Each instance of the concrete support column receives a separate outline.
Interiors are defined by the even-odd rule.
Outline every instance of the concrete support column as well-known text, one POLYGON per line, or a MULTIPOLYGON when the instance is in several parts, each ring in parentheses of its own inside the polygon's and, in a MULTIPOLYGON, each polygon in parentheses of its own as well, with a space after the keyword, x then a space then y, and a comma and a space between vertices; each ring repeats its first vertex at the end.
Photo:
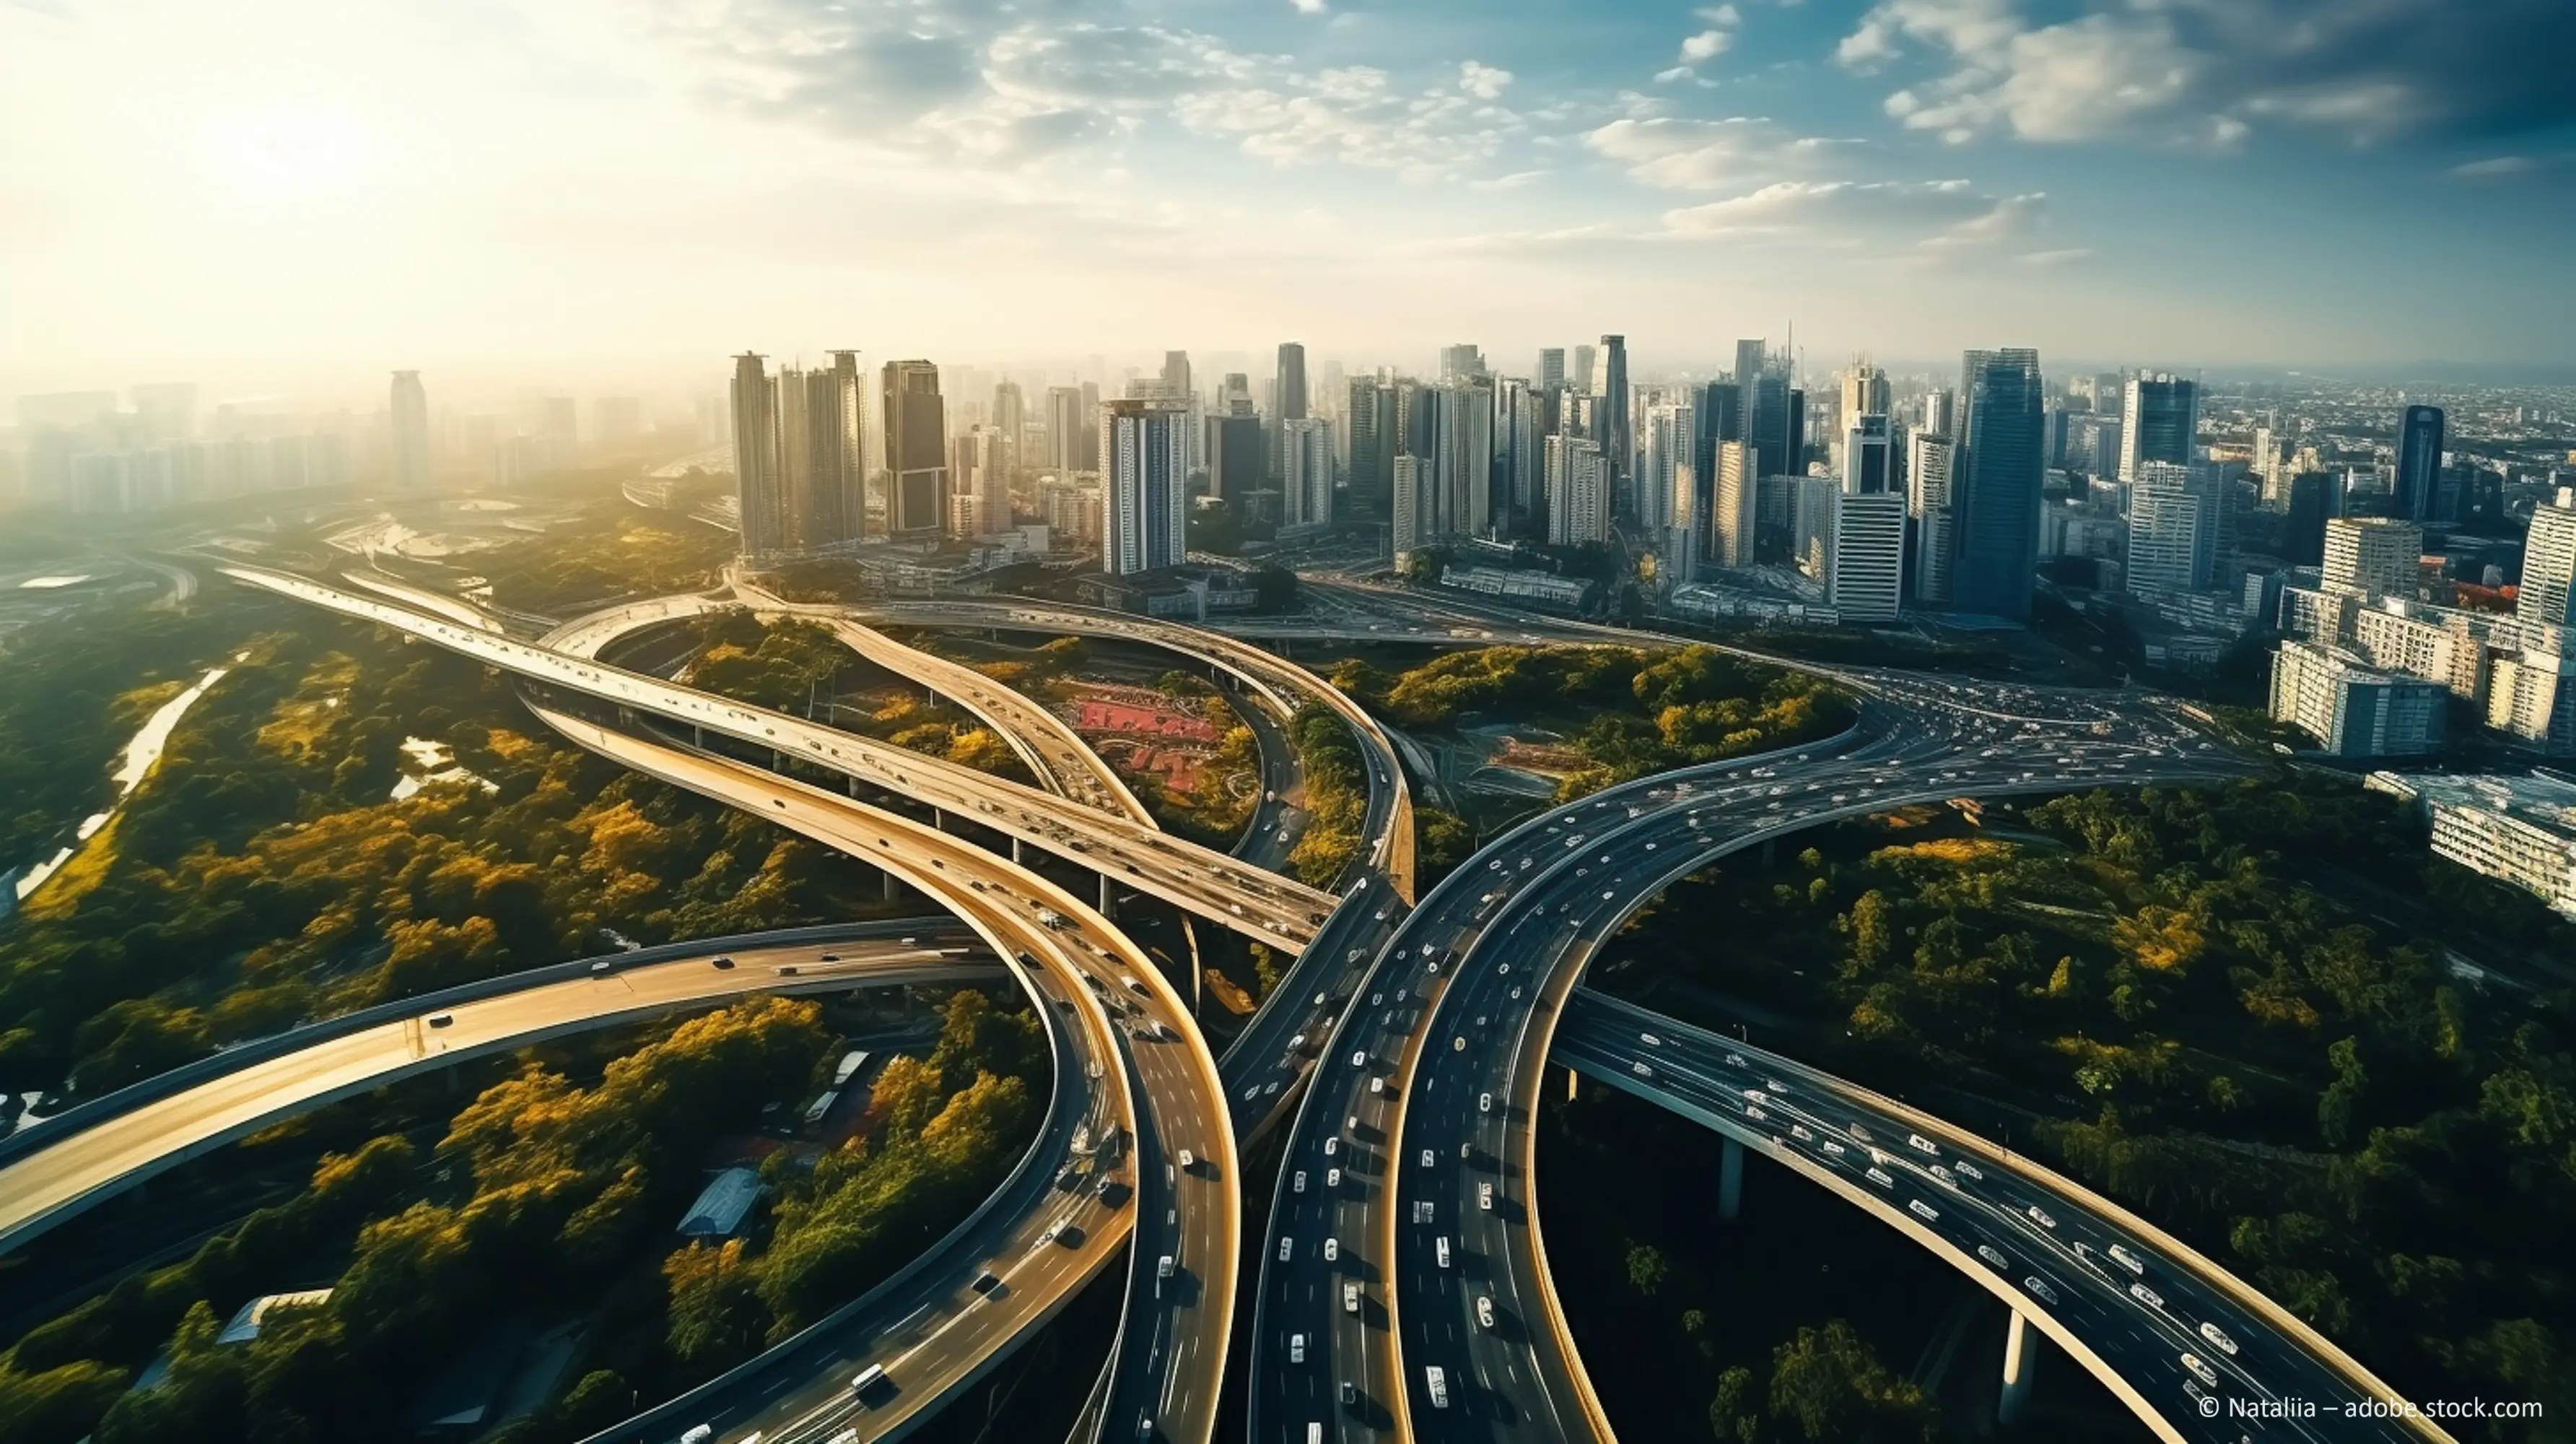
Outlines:
POLYGON ((2017 1309, 2011 1312, 2003 1354, 2001 1387, 1997 1408, 1997 1426, 2006 1429, 2015 1428, 2023 1415, 2031 1389, 2040 1337, 2030 1327, 2025 1315, 2017 1309))
POLYGON ((1105 872, 1098 875, 1098 899, 1097 910, 1104 919, 1111 917, 1113 908, 1112 885, 1110 876, 1105 872))
POLYGON ((1565 1099, 1570 1102, 1578 1098, 1580 1075, 1573 1068, 1569 1067, 1565 1069, 1566 1083, 1565 1099))
POLYGON ((1776 839, 1766 839, 1762 847, 1762 859, 1763 865, 1767 870, 1774 864, 1776 857, 1776 839))
POLYGON ((882 890, 883 898, 890 901, 899 899, 901 883, 891 871, 881 872, 882 890))
POLYGON ((1024 860, 1024 844, 1022 839, 1016 836, 1011 839, 1010 850, 1011 861, 1016 865, 1022 864, 1024 860))
POLYGON ((1719 1217, 1722 1222, 1734 1222, 1739 1217, 1744 1167, 1744 1152, 1742 1144, 1731 1136, 1722 1140, 1719 1217))
POLYGON ((934 830, 945 832, 945 814, 943 809, 934 806, 933 813, 934 830))

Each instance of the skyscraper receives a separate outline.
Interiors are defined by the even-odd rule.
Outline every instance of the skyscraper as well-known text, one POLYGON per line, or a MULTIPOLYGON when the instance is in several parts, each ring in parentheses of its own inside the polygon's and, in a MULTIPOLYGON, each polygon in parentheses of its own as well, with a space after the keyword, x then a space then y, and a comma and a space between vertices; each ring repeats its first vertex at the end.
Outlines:
POLYGON ((1099 427, 1104 493, 1103 571, 1122 576, 1180 564, 1186 553, 1187 408, 1183 403, 1163 397, 1113 399, 1102 404, 1099 427))
POLYGON ((1910 524, 1913 530, 1912 595, 1922 603, 1945 606, 1951 599, 1954 445, 1949 435, 1917 430, 1909 435, 1909 464, 1907 470, 1910 524))
POLYGON ((755 558, 780 556, 793 549, 792 515, 780 472, 777 383, 766 374, 763 358, 755 352, 736 356, 736 373, 731 384, 732 424, 743 555, 755 558))
POLYGON ((1902 610, 1907 497, 1896 491, 1854 492, 1847 489, 1835 495, 1829 597, 1844 621, 1873 622, 1897 620, 1902 610))
POLYGON ((1573 370, 1569 385, 1576 391, 1585 394, 1593 394, 1596 390, 1595 383, 1596 358, 1595 347, 1588 345, 1577 345, 1573 350, 1573 370))
POLYGON ((1443 346, 1440 357, 1441 378, 1444 382, 1484 377, 1489 374, 1485 360, 1479 348, 1470 342, 1443 346))
POLYGON ((1262 428, 1257 415, 1220 415, 1207 418, 1207 472, 1210 495, 1238 506, 1265 483, 1265 452, 1262 428))
POLYGON ((429 441, 429 422, 425 394, 417 371, 394 371, 390 396, 392 457, 392 484, 396 491, 417 492, 428 490, 432 480, 429 441))
POLYGON ((1683 479, 1696 474, 1693 464, 1696 436, 1695 408, 1689 403, 1659 403, 1646 408, 1643 420, 1643 445, 1636 484, 1639 524, 1659 534, 1675 526, 1677 516, 1692 509, 1677 493, 1683 479))
POLYGON ((1884 371, 1864 359, 1857 358, 1842 377, 1838 425, 1848 432, 1857 417, 1870 414, 1887 415, 1891 409, 1891 387, 1884 371))
POLYGON ((779 490, 786 513, 786 544, 801 552, 828 549, 859 541, 865 521, 860 418, 860 380, 855 351, 833 352, 834 366, 807 371, 783 367, 773 389, 777 398, 779 490))
POLYGON ((1052 386, 1047 393, 1046 434, 1047 438, 1046 465, 1062 475, 1089 468, 1080 458, 1087 425, 1084 419, 1082 390, 1073 386, 1052 386))
POLYGON ((2189 467, 2195 460, 2198 409, 2196 380, 2164 373, 2137 373, 2125 377, 2122 390, 2122 421, 2118 478, 2123 484, 2134 482, 2141 462, 2160 462, 2189 467))
POLYGON ((1276 376, 1278 421, 1301 419, 1309 415, 1305 365, 1305 352, 1301 343, 1285 342, 1278 347, 1276 376))
POLYGON ((2323 471, 2303 471, 2290 477, 2287 486, 2287 511, 2283 542, 2284 561, 2293 566, 2322 566, 2326 530, 2329 520, 2339 513, 2339 481, 2323 471))
POLYGON ((1962 390, 1966 446, 1955 472, 1952 595, 1957 610, 2027 622, 2031 614, 2044 472, 2041 449, 2044 412, 2044 390, 2036 351, 2025 347, 1964 353, 1962 390))
POLYGON ((1589 438, 1561 435, 1549 438, 1546 446, 1550 544, 1606 543, 1609 536, 1610 479, 1604 450, 1589 438))
POLYGON ((1740 440, 1719 441, 1714 450, 1716 472, 1711 513, 1711 535, 1707 555, 1720 567, 1746 567, 1755 562, 1758 525, 1759 478, 1754 469, 1755 459, 1750 445, 1740 440))
POLYGON ((1330 422, 1310 417, 1284 422, 1284 467, 1280 522, 1283 527, 1322 525, 1332 521, 1333 438, 1330 422))
POLYGON ((888 534, 895 539, 935 539, 947 525, 949 479, 947 463, 944 408, 936 365, 925 359, 887 362, 882 369, 881 410, 887 483, 888 534))
POLYGON ((1348 484, 1350 511, 1358 518, 1385 522, 1393 515, 1392 470, 1395 457, 1403 450, 1402 437, 1397 425, 1395 389, 1370 377, 1351 377, 1347 383, 1348 484))
POLYGON ((1027 455, 1025 444, 1027 421, 1025 401, 1022 389, 1016 381, 1005 379, 997 383, 994 396, 992 422, 998 428, 1007 454, 1006 467, 1015 472, 1027 455))
POLYGON ((1603 419, 1608 463, 1611 469, 1615 511, 1635 517, 1642 512, 1636 492, 1635 439, 1631 424, 1630 401, 1624 335, 1604 334, 1600 339, 1603 375, 1600 393, 1606 405, 1603 419))
POLYGON ((1463 380, 1436 387, 1435 439, 1431 457, 1437 470, 1436 509, 1430 528, 1440 535, 1485 536, 1490 531, 1494 448, 1492 388, 1483 380, 1463 380))
POLYGON ((2149 460, 2137 462, 2128 495, 2126 590, 2142 597, 2207 589, 2216 583, 2223 552, 2224 509, 2228 501, 2222 477, 2211 467, 2149 460))
POLYGON ((2439 407, 2412 404, 2403 410, 2397 441, 2391 515, 2420 522, 2437 519, 2437 500, 2444 440, 2445 414, 2439 407))
POLYGON ((1424 480, 1429 464, 1422 458, 1408 454, 1397 454, 1390 459, 1391 492, 1389 523, 1390 544, 1394 553, 1401 554, 1419 547, 1423 539, 1422 522, 1424 480))
POLYGON ((2557 626, 2576 625, 2576 495, 2561 487, 2554 504, 2535 507, 2528 533, 2515 613, 2522 620, 2557 626))
POLYGON ((1871 495, 1894 492, 1896 488, 1891 439, 1887 416, 1882 413, 1859 413, 1848 418, 1843 454, 1842 489, 1846 495, 1871 495))
POLYGON ((1566 385, 1566 353, 1563 347, 1540 349, 1533 384, 1541 390, 1553 391, 1566 385))

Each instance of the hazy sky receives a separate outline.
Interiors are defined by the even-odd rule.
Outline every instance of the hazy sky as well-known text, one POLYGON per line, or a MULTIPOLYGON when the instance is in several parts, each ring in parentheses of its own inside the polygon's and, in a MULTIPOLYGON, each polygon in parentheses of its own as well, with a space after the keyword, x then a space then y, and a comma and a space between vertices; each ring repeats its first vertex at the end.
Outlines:
POLYGON ((194 377, 237 386, 411 367, 599 387, 717 371, 733 349, 990 361, 1175 347, 1252 350, 1289 337, 1356 360, 1425 364, 1440 341, 1473 339, 1515 371, 1534 347, 1624 330, 1642 371, 1724 355, 1735 336, 1796 334, 1815 366, 1865 346, 1888 358, 1948 356, 1967 344, 2036 343, 2048 355, 2145 362, 2575 361, 2576 9, 2564 0, 1745 0, 1711 6, 1518 0, 1127 0, 0 0, 0 391, 194 377))

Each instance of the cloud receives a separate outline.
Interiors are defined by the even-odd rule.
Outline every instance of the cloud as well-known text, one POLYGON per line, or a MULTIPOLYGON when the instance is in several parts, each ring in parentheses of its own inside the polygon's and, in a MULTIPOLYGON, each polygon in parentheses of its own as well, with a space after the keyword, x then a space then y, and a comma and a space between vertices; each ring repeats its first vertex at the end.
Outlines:
POLYGON ((1292 6, 1299 14, 1312 16, 1326 13, 1328 7, 1325 0, 1291 0, 1292 6))
POLYGON ((1710 28, 1685 38, 1680 49, 1680 58, 1684 63, 1694 64, 1711 59, 1727 50, 1733 42, 1734 36, 1726 30, 1710 28))
POLYGON ((1893 232, 1944 234, 1984 222, 2009 201, 1978 193, 1964 179, 1925 182, 1783 181, 1729 199, 1667 212, 1662 219, 1666 233, 1676 237, 1726 237, 1824 234, 1856 243, 1864 234, 1883 236, 1893 232))
POLYGON ((1185 128, 1207 135, 1236 138, 1243 152, 1284 165, 1329 161, 1394 170, 1412 179, 1462 176, 1498 153, 1506 137, 1526 129, 1523 119, 1496 101, 1512 78, 1510 73, 1471 61, 1463 64, 1457 86, 1434 85, 1418 93, 1399 90, 1385 71, 1363 65, 1330 69, 1311 75, 1285 74, 1273 85, 1230 84, 1183 95, 1174 102, 1173 115, 1185 128))
POLYGON ((2018 264, 2038 268, 2054 268, 2072 264, 2091 258, 2096 252, 2091 248, 2063 248, 2023 253, 2013 257, 2018 264))
POLYGON ((1586 134, 1583 142, 1597 153, 1625 164, 1631 177, 1667 189, 1713 189, 1742 183, 1747 179, 1814 164, 1843 142, 1800 136, 1766 119, 1739 117, 1716 121, 1663 117, 1617 119, 1586 134))
POLYGON ((1461 64, 1460 89, 1468 94, 1488 101, 1499 99, 1515 78, 1511 72, 1470 60, 1461 64))
POLYGON ((2538 163, 2529 157, 2520 155, 2503 155, 2476 161, 2461 163, 2450 168, 2449 174, 2458 178, 2479 179, 2526 174, 2538 168, 2538 163))
POLYGON ((1884 108, 1905 125, 1958 141, 1997 131, 2036 141, 2074 141, 2117 135, 2232 146, 2259 120, 2317 129, 2363 143, 2414 135, 2498 136, 2544 129, 2576 120, 2576 90, 2562 83, 2563 57, 2576 50, 2576 9, 2556 0, 2483 0, 2474 4, 2426 5, 2417 0, 2080 0, 2080 13, 2046 24, 2029 21, 2011 0, 1882 0, 1838 43, 1836 60, 1859 74, 1876 74, 1918 53, 1930 57, 1935 73, 1892 91, 1884 108))

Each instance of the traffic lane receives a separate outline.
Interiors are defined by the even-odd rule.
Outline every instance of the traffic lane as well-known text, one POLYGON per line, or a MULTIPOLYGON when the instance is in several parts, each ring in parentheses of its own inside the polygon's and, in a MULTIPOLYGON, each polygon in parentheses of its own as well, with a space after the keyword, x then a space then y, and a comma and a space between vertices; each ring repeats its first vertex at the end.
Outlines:
MULTIPOLYGON (((961 966, 965 955, 897 942, 852 942, 768 947, 725 954, 736 966, 714 966, 715 953, 543 984, 317 1042, 314 1046, 240 1069, 103 1122, 0 1168, 0 1237, 14 1246, 36 1236, 83 1201, 93 1201, 291 1114, 402 1077, 569 1031, 755 993, 833 991, 856 985, 868 974, 902 967, 911 977, 982 976, 990 963, 961 966)), ((959 946, 970 939, 949 932, 937 940, 959 946)))
MULTIPOLYGON (((2162 1258, 2150 1242, 2128 1235, 2084 1199, 2048 1189, 2035 1180, 1947 1155, 1937 1140, 1919 1144, 1907 1123, 1888 1115, 1843 1082, 1741 1044, 1710 1046, 1655 1034, 1660 1044, 1641 1051, 1619 1019, 1582 1019, 1574 1047, 1605 1066, 1653 1059, 1654 1080, 1716 1112, 1729 1112, 1776 1136, 1779 1145, 1864 1179, 1873 1167, 1935 1208, 1965 1209, 1961 1226, 1981 1225, 1988 1246, 2023 1249, 2052 1261, 2043 1281, 2065 1296, 2064 1278, 2097 1290, 2118 1324, 2104 1333, 2144 1342, 2151 1327, 2162 1354, 2145 1362, 2170 1376, 2178 1423, 2196 1415, 2195 1401, 2184 1394, 2179 1354, 2190 1351, 2259 1397, 2320 1398, 2348 1394, 2350 1387, 2310 1355, 2292 1347, 2189 1269, 2162 1258), (2203 1325, 2215 1326, 2238 1353, 2199 1332, 2203 1325), (2113 1248, 2125 1249, 2141 1266, 2126 1272, 2113 1248), (2258 1376, 2251 1366, 2256 1358, 2277 1359, 2258 1376), (2128 1293, 2132 1284, 2145 1285, 2153 1299, 2128 1293), (1770 1115, 1768 1122, 1749 1117, 1748 1104, 1770 1115), (1794 1078, 1785 1093, 1772 1085, 1794 1078), (1795 1127, 1816 1135, 1799 1140, 1795 1127)), ((2050 1307, 2034 1294, 2033 1308, 2050 1307)))

